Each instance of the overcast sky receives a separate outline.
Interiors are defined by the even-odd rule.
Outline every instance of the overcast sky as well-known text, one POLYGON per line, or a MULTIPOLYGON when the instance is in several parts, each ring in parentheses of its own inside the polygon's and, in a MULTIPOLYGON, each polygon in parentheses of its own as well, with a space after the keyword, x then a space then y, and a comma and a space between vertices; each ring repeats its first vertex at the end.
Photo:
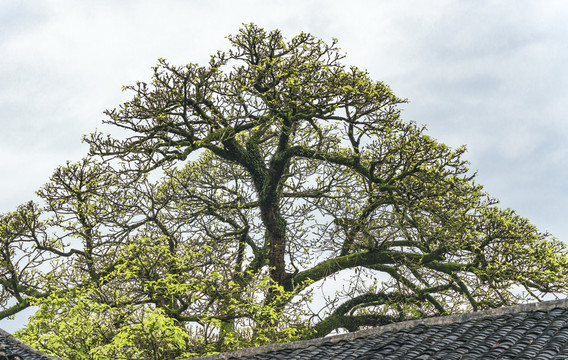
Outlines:
MULTIPOLYGON (((346 63, 368 70, 372 78, 386 82, 400 98, 408 98, 410 103, 404 106, 403 117, 427 126, 432 136, 451 146, 468 145, 467 158, 478 172, 478 180, 492 196, 500 199, 503 207, 510 207, 559 239, 568 242, 567 204, 568 200, 568 46, 568 1, 482 1, 400 1, 261 0, 255 1, 178 1, 170 0, 102 1, 0 0, 0 213, 14 210, 19 204, 35 198, 34 192, 49 179, 53 169, 68 160, 77 161, 87 153, 87 146, 81 143, 81 136, 97 128, 107 132, 114 130, 101 124, 104 110, 115 107, 129 98, 120 88, 138 80, 148 81, 158 58, 166 58, 173 64, 205 63, 215 51, 228 49, 227 35, 236 33, 242 23, 253 22, 269 30, 278 28, 289 38, 305 30, 329 42, 335 36, 347 56, 346 63)), ((10 332, 14 327, 14 321, 1 321, 0 327, 10 332)))

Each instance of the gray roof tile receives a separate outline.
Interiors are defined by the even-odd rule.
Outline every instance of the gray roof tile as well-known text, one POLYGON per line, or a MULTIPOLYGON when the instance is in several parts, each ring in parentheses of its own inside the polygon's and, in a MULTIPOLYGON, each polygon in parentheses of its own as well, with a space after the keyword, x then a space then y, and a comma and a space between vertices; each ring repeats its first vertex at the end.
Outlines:
POLYGON ((568 299, 515 306, 472 313, 405 322, 319 339, 281 344, 275 344, 199 358, 205 360, 323 359, 355 359, 359 360, 400 359, 442 359, 446 360, 499 359, 568 359, 568 299))

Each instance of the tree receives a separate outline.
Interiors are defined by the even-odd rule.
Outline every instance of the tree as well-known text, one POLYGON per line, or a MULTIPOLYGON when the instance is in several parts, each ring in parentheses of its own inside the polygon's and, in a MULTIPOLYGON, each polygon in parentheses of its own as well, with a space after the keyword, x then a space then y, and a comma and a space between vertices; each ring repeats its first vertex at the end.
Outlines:
POLYGON ((46 205, 27 203, 0 218, 2 305, 1 319, 34 304, 40 309, 18 336, 40 349, 71 359, 157 359, 199 355, 274 342, 320 337, 341 329, 349 331, 403 320, 510 305, 551 294, 566 294, 568 287, 568 251, 564 244, 542 233, 512 210, 497 208, 497 201, 484 192, 462 157, 466 148, 452 149, 426 135, 425 129, 401 119, 398 105, 405 101, 394 96, 387 85, 371 80, 366 72, 344 65, 335 40, 328 44, 304 32, 286 42, 279 31, 268 32, 249 24, 229 39, 232 49, 212 56, 208 65, 175 66, 161 59, 150 84, 141 82, 125 88, 134 98, 108 113, 108 123, 129 131, 125 139, 97 133, 84 137, 90 145, 90 156, 80 162, 57 168, 50 182, 37 193, 46 205), (313 291, 334 276, 344 276, 335 294, 328 293, 323 309, 310 310, 313 291))

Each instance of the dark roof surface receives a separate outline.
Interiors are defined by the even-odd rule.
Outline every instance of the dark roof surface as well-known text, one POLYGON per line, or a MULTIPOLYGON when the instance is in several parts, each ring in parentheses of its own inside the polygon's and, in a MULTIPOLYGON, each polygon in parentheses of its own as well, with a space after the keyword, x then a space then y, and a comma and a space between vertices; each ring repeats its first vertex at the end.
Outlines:
POLYGON ((355 359, 359 360, 382 359, 445 359, 449 360, 486 359, 568 359, 568 300, 551 301, 508 307, 458 315, 403 322, 345 334, 318 339, 281 344, 275 344, 198 358, 206 360, 234 359, 245 360, 284 359, 355 359))
POLYGON ((64 360, 59 358, 46 355, 32 348, 28 345, 1 329, 0 330, 0 360, 64 360))

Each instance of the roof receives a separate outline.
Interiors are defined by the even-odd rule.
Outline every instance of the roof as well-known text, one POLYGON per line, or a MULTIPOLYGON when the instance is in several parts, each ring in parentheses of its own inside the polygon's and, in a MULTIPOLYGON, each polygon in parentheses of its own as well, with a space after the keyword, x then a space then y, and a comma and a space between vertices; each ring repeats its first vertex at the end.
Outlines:
POLYGON ((0 328, 0 360, 64 360, 59 358, 47 355, 39 351, 34 349, 25 343, 5 331, 0 328))
MULTIPOLYGON (((383 359, 414 359, 418 360, 433 359, 459 360, 486 359, 568 359, 568 299, 506 307, 477 312, 402 322, 345 334, 310 340, 279 344, 274 344, 192 359, 219 360, 312 359, 355 359, 360 360, 383 359)), ((34 349, 0 329, 0 360, 64 360, 46 355, 34 349)))
POLYGON ((359 360, 382 359, 463 359, 568 359, 568 299, 506 307, 478 312, 402 322, 355 332, 312 340, 270 345, 197 358, 205 360, 215 360, 314 359, 355 359, 359 360))

